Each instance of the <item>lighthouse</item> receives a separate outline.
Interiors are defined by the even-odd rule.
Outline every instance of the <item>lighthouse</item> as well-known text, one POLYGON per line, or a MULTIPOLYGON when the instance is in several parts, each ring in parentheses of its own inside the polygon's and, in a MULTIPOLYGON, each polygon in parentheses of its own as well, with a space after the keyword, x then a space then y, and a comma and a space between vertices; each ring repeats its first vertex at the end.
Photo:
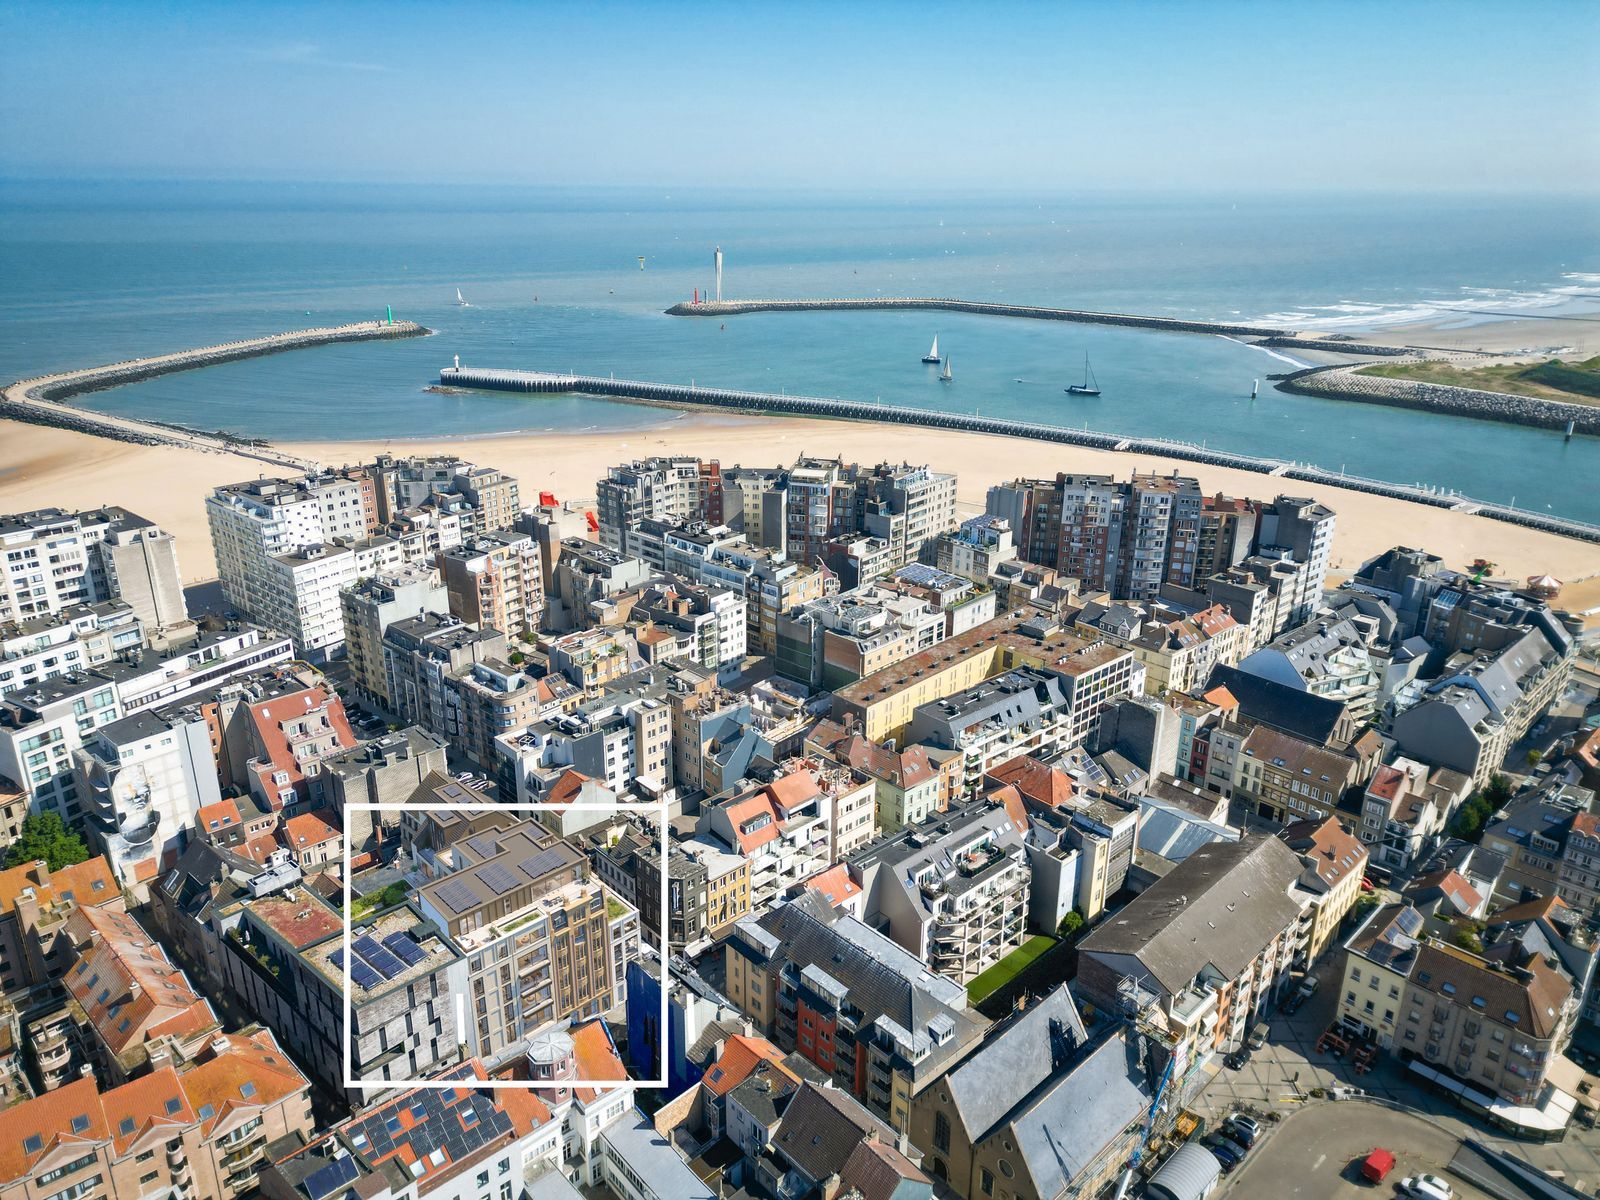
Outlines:
POLYGON ((721 303, 722 297, 723 253, 719 245, 714 252, 715 296, 715 301, 721 303))

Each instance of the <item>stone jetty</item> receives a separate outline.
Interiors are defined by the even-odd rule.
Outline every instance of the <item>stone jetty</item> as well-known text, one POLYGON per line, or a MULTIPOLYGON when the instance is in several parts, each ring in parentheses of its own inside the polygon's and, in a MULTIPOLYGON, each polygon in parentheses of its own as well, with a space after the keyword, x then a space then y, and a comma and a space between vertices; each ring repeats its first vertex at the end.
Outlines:
POLYGON ((431 331, 415 322, 366 322, 293 331, 22 380, 7 386, 0 395, 0 417, 55 427, 138 444, 167 445, 224 452, 298 469, 308 466, 302 460, 269 447, 222 433, 188 429, 168 423, 104 414, 62 403, 72 397, 186 370, 326 344, 418 337, 431 331))
POLYGON ((547 372, 459 367, 440 370, 439 384, 457 388, 530 393, 573 393, 679 407, 708 407, 749 412, 877 422, 1007 436, 1158 456, 1239 469, 1282 478, 1331 485, 1453 510, 1468 512, 1593 542, 1600 542, 1600 526, 1480 501, 1454 493, 1347 475, 1315 466, 1245 455, 1180 441, 1135 437, 976 415, 855 401, 626 380, 547 372))
POLYGON ((1002 304, 958 299, 901 297, 890 298, 757 300, 682 302, 665 310, 668 315, 719 318, 749 313, 848 310, 925 310, 958 312, 979 315, 1111 325, 1155 330, 1248 337, 1294 336, 1292 331, 1269 327, 1128 314, 1002 304))
POLYGON ((1483 420, 1542 428, 1566 430, 1570 421, 1574 433, 1600 434, 1600 407, 1477 389, 1362 374, 1359 364, 1319 367, 1289 373, 1274 384, 1281 391, 1334 399, 1443 413, 1483 420))

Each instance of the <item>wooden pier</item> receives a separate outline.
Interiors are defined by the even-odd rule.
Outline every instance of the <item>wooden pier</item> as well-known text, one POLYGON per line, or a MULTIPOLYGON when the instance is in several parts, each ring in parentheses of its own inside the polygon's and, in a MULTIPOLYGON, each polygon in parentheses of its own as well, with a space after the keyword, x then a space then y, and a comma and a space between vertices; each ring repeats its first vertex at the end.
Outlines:
POLYGON ((1245 455, 1175 440, 1137 437, 969 414, 858 401, 667 384, 551 372, 455 367, 440 370, 439 384, 456 388, 528 393, 577 394, 687 408, 710 407, 737 411, 884 423, 1005 436, 1165 457, 1356 490, 1484 516, 1592 542, 1600 542, 1600 526, 1471 499, 1460 494, 1348 475, 1311 465, 1245 455))

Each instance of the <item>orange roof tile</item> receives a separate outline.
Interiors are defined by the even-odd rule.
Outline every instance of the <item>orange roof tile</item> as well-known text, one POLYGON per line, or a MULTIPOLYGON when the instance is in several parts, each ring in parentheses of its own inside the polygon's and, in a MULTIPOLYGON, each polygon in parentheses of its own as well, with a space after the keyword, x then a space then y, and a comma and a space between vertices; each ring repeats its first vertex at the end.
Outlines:
POLYGON ((215 803, 203 806, 196 810, 196 826, 203 832, 218 832, 241 825, 241 816, 236 802, 232 799, 225 799, 215 803))
POLYGON ((95 1081, 91 1078, 83 1077, 5 1111, 5 1131, 0 1133, 0 1179, 11 1181, 27 1176, 32 1165, 60 1144, 78 1144, 87 1146, 110 1139, 109 1131, 95 1081), (30 1150, 26 1144, 30 1136, 39 1138, 39 1150, 30 1150))
MULTIPOLYGON (((571 1030, 575 1053, 576 1072, 579 1079, 627 1079, 627 1073, 604 1022, 600 1020, 593 1020, 571 1030)), ((602 1089, 578 1088, 574 1090, 579 1099, 588 1102, 598 1096, 602 1089)))
POLYGON ((25 863, 0 872, 0 913, 13 911, 23 891, 31 886, 36 901, 43 910, 68 899, 80 905, 97 906, 120 898, 121 894, 105 857, 97 856, 79 864, 63 867, 53 872, 32 863, 25 863))
POLYGON ((286 845, 296 850, 334 840, 341 836, 341 831, 331 818, 331 814, 325 815, 326 810, 317 810, 289 818, 283 824, 283 837, 286 845))
POLYGON ((839 862, 804 881, 804 886, 822 894, 831 906, 837 907, 854 897, 862 893, 862 889, 851 877, 845 864, 839 862))
POLYGON ((156 1126, 186 1126, 194 1123, 195 1115, 184 1094, 176 1070, 169 1066, 115 1088, 101 1096, 105 1119, 115 1141, 117 1154, 125 1152, 131 1144, 156 1126))
POLYGON ((710 1067, 702 1081, 709 1092, 716 1096, 723 1096, 748 1078, 762 1062, 781 1064, 785 1054, 763 1036, 735 1035, 727 1040, 717 1061, 710 1067))
POLYGON ((279 1048, 271 1033, 263 1029, 250 1036, 228 1035, 228 1047, 179 1075, 179 1082, 202 1127, 203 1134, 208 1137, 237 1112, 241 1115, 258 1108, 273 1105, 302 1090, 309 1090, 309 1081, 279 1048))

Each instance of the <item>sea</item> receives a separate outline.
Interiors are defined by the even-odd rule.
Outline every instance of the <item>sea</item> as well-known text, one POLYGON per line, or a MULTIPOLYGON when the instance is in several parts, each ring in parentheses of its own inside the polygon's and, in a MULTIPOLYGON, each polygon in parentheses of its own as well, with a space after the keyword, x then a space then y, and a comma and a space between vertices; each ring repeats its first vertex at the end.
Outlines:
MULTIPOLYGON (((95 409, 280 440, 404 439, 649 428, 682 418, 671 411, 592 398, 428 391, 456 355, 464 365, 547 370, 894 403, 1203 443, 1600 522, 1600 439, 1282 394, 1265 377, 1300 365, 1293 350, 1274 353, 1223 337, 925 312, 825 312, 746 315, 722 321, 666 317, 665 307, 713 288, 713 247, 725 253, 723 297, 940 296, 1332 330, 1351 334, 1424 319, 1465 327, 1514 315, 1590 317, 1596 335, 1548 343, 1574 358, 1600 354, 1600 208, 1586 196, 974 194, 864 195, 749 191, 570 190, 459 186, 17 181, 0 181, 0 376, 11 379, 286 330, 395 314, 438 331, 427 339, 323 347, 181 373, 80 398, 95 409), (1084 378, 1086 357, 1103 394, 1074 398, 1063 388, 1084 378), (954 379, 920 362, 936 334, 954 379)), ((893 433, 880 446, 857 453, 893 454, 893 433)))

